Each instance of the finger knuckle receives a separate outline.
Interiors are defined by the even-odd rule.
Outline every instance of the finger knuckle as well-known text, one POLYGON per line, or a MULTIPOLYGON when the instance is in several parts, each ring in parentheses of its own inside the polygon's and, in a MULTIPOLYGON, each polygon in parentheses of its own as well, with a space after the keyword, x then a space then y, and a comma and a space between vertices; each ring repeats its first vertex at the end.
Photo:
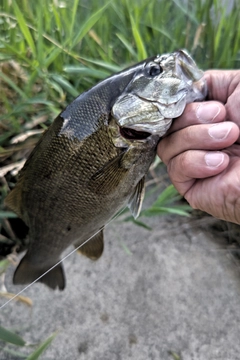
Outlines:
POLYGON ((191 146, 192 142, 193 142, 195 133, 196 133, 195 129, 191 126, 188 127, 184 129, 183 138, 183 142, 189 146, 191 146))
POLYGON ((186 176, 185 174, 187 169, 189 165, 189 160, 187 152, 185 152, 181 154, 172 159, 168 164, 168 168, 167 166, 168 172, 170 177, 173 182, 177 182, 183 178, 187 177, 186 176))

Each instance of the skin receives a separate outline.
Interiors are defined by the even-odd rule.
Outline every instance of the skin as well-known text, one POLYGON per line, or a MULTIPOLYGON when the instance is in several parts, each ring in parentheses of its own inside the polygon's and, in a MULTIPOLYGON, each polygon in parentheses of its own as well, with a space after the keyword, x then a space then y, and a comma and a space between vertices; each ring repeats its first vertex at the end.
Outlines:
POLYGON ((220 219, 240 224, 240 135, 239 131, 240 123, 240 70, 233 71, 209 70, 204 75, 208 85, 208 101, 200 103, 192 103, 187 106, 183 114, 174 121, 165 138, 161 140, 158 146, 158 154, 166 165, 171 181, 177 189, 186 199, 193 208, 202 210, 220 219))

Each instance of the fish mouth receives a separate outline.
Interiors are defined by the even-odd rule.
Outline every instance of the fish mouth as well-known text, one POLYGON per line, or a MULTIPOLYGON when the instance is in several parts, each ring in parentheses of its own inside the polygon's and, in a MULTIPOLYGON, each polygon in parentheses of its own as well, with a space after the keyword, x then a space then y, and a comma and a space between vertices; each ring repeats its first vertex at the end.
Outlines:
POLYGON ((186 91, 182 89, 178 94, 178 100, 176 101, 162 103, 158 101, 151 101, 145 98, 136 95, 142 102, 149 103, 153 104, 155 109, 152 113, 156 119, 149 121, 145 121, 145 119, 139 121, 126 124, 124 117, 118 121, 120 133, 125 139, 132 140, 143 140, 147 139, 150 135, 158 135, 159 137, 163 136, 170 126, 173 118, 180 116, 184 109, 186 104, 186 91))
POLYGON ((199 81, 203 76, 203 71, 198 68, 196 64, 192 58, 187 52, 187 51, 181 49, 177 51, 176 56, 176 71, 179 75, 186 83, 190 80, 194 83, 199 81))
POLYGON ((157 135, 159 137, 163 136, 169 128, 170 127, 172 122, 172 118, 161 118, 161 120, 159 120, 152 122, 141 123, 129 124, 125 126, 119 127, 119 131, 122 136, 126 139, 131 140, 145 140, 151 136, 153 135, 157 135))
POLYGON ((133 140, 138 141, 145 140, 152 135, 152 133, 145 131, 137 130, 133 128, 129 127, 121 127, 119 128, 121 136, 127 140, 133 140))
POLYGON ((112 115, 116 120, 119 127, 122 138, 129 140, 135 140, 144 141, 151 135, 155 135, 161 137, 165 134, 171 125, 172 120, 180 116, 189 102, 200 101, 205 98, 207 91, 206 83, 203 78, 204 72, 198 68, 194 61, 188 53, 182 49, 170 55, 159 57, 166 75, 157 75, 156 79, 146 80, 140 88, 138 82, 141 77, 136 77, 136 89, 131 87, 121 95, 112 108, 112 115))
POLYGON ((200 101, 206 98, 207 92, 207 86, 206 82, 203 77, 204 73, 201 69, 199 69, 194 61, 188 53, 184 50, 178 50, 176 54, 176 60, 175 71, 178 76, 182 81, 183 84, 188 85, 189 89, 187 97, 187 102, 189 102, 189 96, 191 101, 200 101))

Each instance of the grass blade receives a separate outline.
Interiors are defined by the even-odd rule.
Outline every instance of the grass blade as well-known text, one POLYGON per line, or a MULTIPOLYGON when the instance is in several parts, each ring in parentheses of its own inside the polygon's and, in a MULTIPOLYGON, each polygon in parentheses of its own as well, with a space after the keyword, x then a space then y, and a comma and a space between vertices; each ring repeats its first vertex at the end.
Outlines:
POLYGON ((3 350, 2 348, 3 352, 6 352, 4 353, 8 354, 12 355, 11 359, 21 359, 25 360, 26 358, 26 354, 23 354, 17 351, 15 351, 11 349, 5 348, 7 349, 4 348, 3 350))
POLYGON ((13 6, 16 17, 21 30, 24 36, 24 37, 28 44, 34 56, 35 58, 36 56, 36 50, 34 41, 30 32, 26 24, 26 21, 16 2, 14 0, 13 2, 13 6))
POLYGON ((137 54, 134 49, 131 43, 126 39, 125 38, 122 34, 117 33, 116 35, 120 40, 123 44, 129 53, 131 53, 136 60, 137 58, 137 54))
POLYGON ((110 73, 105 71, 98 70, 89 68, 90 67, 76 66, 67 66, 63 69, 66 73, 77 74, 80 76, 87 76, 93 78, 99 79, 103 79, 110 75, 110 73))
POLYGON ((83 38, 89 31, 97 22, 100 18, 103 12, 110 3, 109 1, 107 4, 106 4, 100 9, 87 19, 84 24, 80 29, 76 36, 75 37, 72 43, 71 49, 78 43, 83 39, 83 38))
POLYGON ((0 72, 0 79, 1 77, 4 81, 5 82, 17 93, 24 99, 27 99, 27 95, 12 81, 9 77, 4 74, 5 73, 0 72))
POLYGON ((14 213, 9 211, 10 212, 4 211, 0 211, 0 219, 5 218, 15 218, 18 216, 14 213))
POLYGON ((182 207, 158 207, 152 206, 152 207, 146 210, 142 211, 141 216, 145 216, 149 217, 158 215, 163 214, 172 214, 189 217, 190 216, 189 212, 188 212, 184 210, 180 208, 182 207))
POLYGON ((22 346, 26 345, 26 342, 21 337, 14 333, 0 326, 0 339, 5 342, 20 346, 22 346))
POLYGON ((46 340, 42 343, 40 345, 35 351, 26 358, 26 360, 37 360, 40 356, 48 347, 54 339, 56 337, 57 333, 54 333, 46 340))
POLYGON ((0 262, 0 276, 4 273, 10 264, 10 260, 6 259, 2 260, 0 262))
POLYGON ((38 24, 37 31, 38 35, 37 42, 37 49, 38 61, 41 68, 42 68, 43 64, 44 53, 43 40, 43 18, 40 4, 38 3, 37 9, 38 19, 38 24))
POLYGON ((16 294, 7 292, 0 292, 0 296, 3 297, 7 298, 8 299, 13 299, 13 297, 15 301, 18 301, 30 307, 32 307, 33 303, 31 299, 28 297, 20 295, 16 296, 16 294))
POLYGON ((70 94, 74 97, 77 97, 79 94, 77 90, 65 79, 60 75, 54 74, 56 75, 52 75, 52 79, 57 83, 70 94))
POLYGON ((171 202, 177 200, 179 200, 181 197, 178 192, 172 184, 171 184, 164 190, 161 193, 158 197, 157 199, 154 203, 154 205, 159 205, 157 206, 169 204, 171 202))
POLYGON ((130 16, 132 31, 136 45, 138 52, 138 61, 140 61, 147 57, 147 53, 145 48, 144 43, 142 39, 139 31, 136 24, 134 19, 132 15, 130 15, 130 16))
POLYGON ((69 35, 69 39, 72 39, 73 37, 73 31, 76 17, 79 1, 80 0, 74 0, 74 2, 72 10, 71 22, 70 26, 69 35))

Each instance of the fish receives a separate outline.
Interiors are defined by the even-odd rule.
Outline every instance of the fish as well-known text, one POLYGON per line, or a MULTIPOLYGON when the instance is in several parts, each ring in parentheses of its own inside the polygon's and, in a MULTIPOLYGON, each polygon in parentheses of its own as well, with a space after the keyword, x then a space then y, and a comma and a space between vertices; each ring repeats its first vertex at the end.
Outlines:
POLYGON ((61 112, 42 136, 30 155, 19 175, 16 185, 6 198, 5 204, 20 217, 28 227, 29 244, 27 252, 21 260, 13 276, 13 284, 30 284, 37 279, 52 289, 64 290, 66 279, 60 259, 63 252, 71 245, 78 247, 82 244, 81 253, 94 261, 102 255, 104 247, 103 233, 105 225, 123 208, 127 205, 135 218, 139 216, 144 196, 146 174, 155 157, 158 141, 164 136, 171 125, 173 119, 181 115, 188 103, 202 100, 206 97, 207 89, 203 76, 203 71, 199 69, 190 55, 184 49, 176 52, 153 56, 107 78, 80 95, 61 112))

